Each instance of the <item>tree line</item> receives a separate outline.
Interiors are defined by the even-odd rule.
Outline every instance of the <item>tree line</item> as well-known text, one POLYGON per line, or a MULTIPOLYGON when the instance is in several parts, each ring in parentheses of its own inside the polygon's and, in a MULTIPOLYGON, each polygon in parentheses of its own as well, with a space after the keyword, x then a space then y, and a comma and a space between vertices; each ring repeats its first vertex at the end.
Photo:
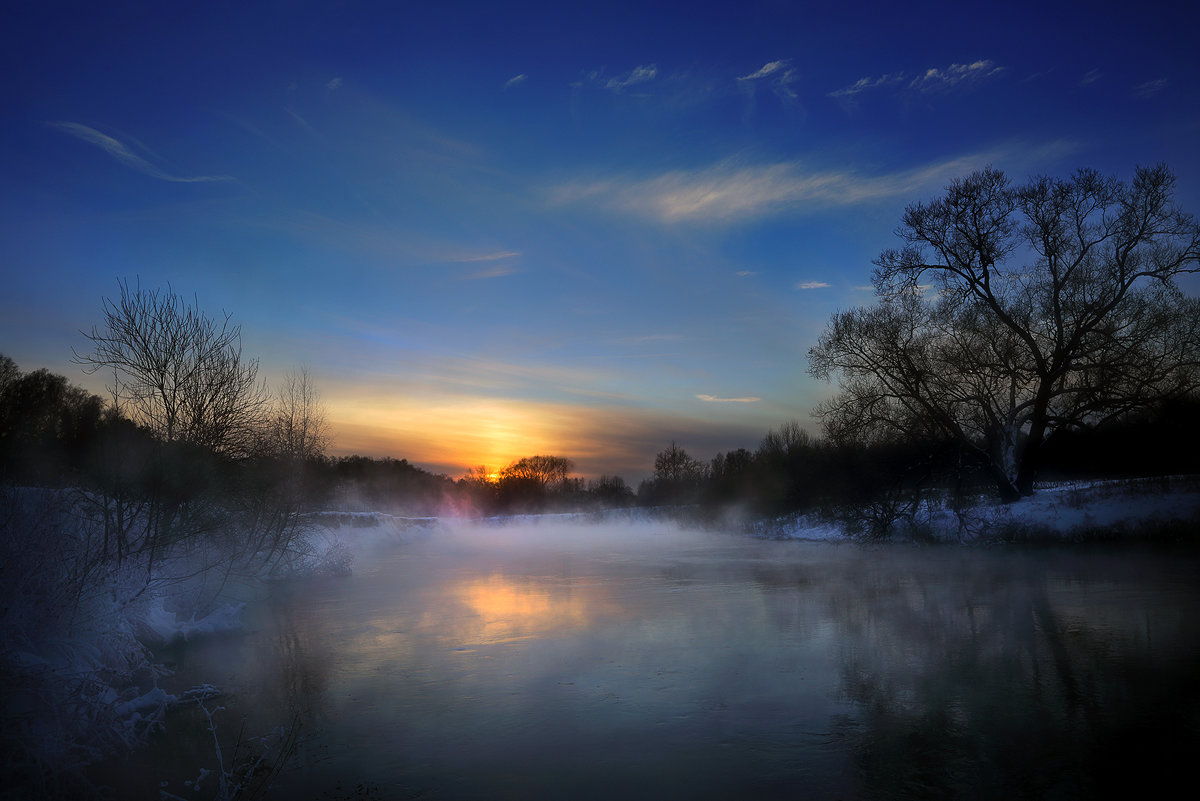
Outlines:
MULTIPOLYGON (((755 448, 735 448, 703 460, 672 441, 656 454, 652 474, 634 486, 617 474, 588 479, 578 476, 572 459, 554 455, 524 456, 492 474, 482 465, 457 478, 425 470, 405 459, 326 455, 323 417, 310 376, 302 371, 288 378, 273 413, 263 415, 256 445, 238 456, 185 441, 170 445, 120 412, 121 408, 44 369, 21 373, 11 359, 0 355, 0 468, 4 483, 99 489, 114 498, 171 498, 177 503, 217 491, 233 498, 244 497, 248 485, 260 494, 273 484, 277 499, 290 496, 292 513, 346 507, 416 516, 592 511, 610 508, 691 506, 714 516, 732 507, 761 517, 820 509, 869 507, 889 498, 909 498, 923 489, 979 495, 994 491, 994 477, 972 450, 947 437, 858 440, 810 434, 798 421, 790 421, 767 433, 755 448)), ((1200 473, 1200 395, 1188 394, 1164 399, 1096 426, 1061 432, 1042 451, 1040 477, 1054 480, 1200 473)))
POLYGON ((990 487, 1005 502, 1031 494, 1036 479, 1054 474, 1187 472, 1194 468, 1196 400, 1200 387, 1200 300, 1186 295, 1178 282, 1200 268, 1200 225, 1174 203, 1174 176, 1163 165, 1139 169, 1129 183, 1085 169, 1066 179, 1036 177, 1019 186, 991 167, 953 182, 939 199, 909 205, 897 232, 902 247, 882 251, 874 275, 876 304, 836 313, 808 355, 811 374, 837 383, 839 392, 815 410, 821 436, 810 436, 795 422, 769 433, 755 451, 741 448, 700 461, 673 442, 655 457, 653 476, 634 489, 617 475, 584 481, 564 455, 532 455, 491 474, 479 467, 456 479, 429 473, 401 459, 327 458, 323 415, 310 376, 301 370, 272 395, 258 377, 258 362, 241 355, 239 329, 228 316, 213 321, 179 295, 120 284, 120 298, 103 302, 102 322, 86 335, 93 349, 74 358, 87 371, 112 375, 108 399, 98 398, 43 370, 21 375, 10 361, 0 364, 0 467, 6 480, 47 482, 82 479, 113 497, 152 496, 172 511, 216 480, 291 489, 292 506, 352 499, 409 514, 436 514, 446 510, 492 514, 633 505, 740 505, 765 514, 894 495, 898 486, 990 487))

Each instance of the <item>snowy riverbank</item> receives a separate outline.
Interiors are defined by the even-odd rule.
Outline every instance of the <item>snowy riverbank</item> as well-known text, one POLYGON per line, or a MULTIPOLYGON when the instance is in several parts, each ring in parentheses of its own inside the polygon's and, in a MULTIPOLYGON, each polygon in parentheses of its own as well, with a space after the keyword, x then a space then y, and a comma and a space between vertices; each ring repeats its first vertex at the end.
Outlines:
MULTIPOLYGON (((987 495, 961 499, 957 507, 948 499, 929 492, 918 505, 903 510, 892 523, 892 539, 952 543, 1016 541, 1074 541, 1098 539, 1139 539, 1167 529, 1194 524, 1200 527, 1200 478, 1187 476, 1129 480, 1061 482, 1040 485, 1035 495, 1010 504, 1002 504, 987 495)), ((755 536, 813 541, 843 541, 862 537, 862 510, 854 510, 859 516, 826 512, 790 516, 747 524, 748 531, 755 536)))

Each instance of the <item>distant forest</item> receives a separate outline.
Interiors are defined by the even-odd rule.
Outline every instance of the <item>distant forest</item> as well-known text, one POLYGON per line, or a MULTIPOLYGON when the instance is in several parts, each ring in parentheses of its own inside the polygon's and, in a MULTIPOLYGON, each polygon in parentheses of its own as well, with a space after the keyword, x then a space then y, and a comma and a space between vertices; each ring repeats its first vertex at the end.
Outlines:
MULTIPOLYGON (((979 494, 990 491, 988 479, 962 448, 950 440, 914 440, 867 444, 831 441, 809 435, 796 421, 768 432, 754 449, 739 448, 702 460, 672 441, 656 456, 652 475, 633 488, 621 476, 577 477, 568 457, 535 455, 518 460, 490 478, 480 467, 459 478, 432 473, 402 458, 332 457, 319 450, 296 457, 273 448, 266 430, 245 452, 229 453, 194 443, 174 443, 166 449, 151 430, 127 418, 119 407, 44 369, 22 372, 10 358, 0 355, 0 482, 6 485, 117 491, 134 495, 168 493, 179 503, 215 493, 237 496, 271 482, 286 482, 304 510, 372 510, 414 516, 449 514, 478 515, 599 510, 612 508, 689 506, 716 514, 731 508, 762 517, 847 505, 868 505, 887 495, 933 489, 979 494)), ((1200 473, 1200 397, 1191 396, 1164 402, 1093 428, 1060 433, 1047 447, 1040 478, 1046 481, 1200 473)))

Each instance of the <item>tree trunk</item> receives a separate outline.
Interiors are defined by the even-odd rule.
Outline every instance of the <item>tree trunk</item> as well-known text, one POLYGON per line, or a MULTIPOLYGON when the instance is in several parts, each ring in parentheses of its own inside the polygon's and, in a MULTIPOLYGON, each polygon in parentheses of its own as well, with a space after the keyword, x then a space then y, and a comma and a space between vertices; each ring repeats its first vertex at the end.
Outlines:
POLYGON ((1046 424, 1043 415, 1038 415, 1035 409, 1035 415, 1026 441, 1019 460, 1015 485, 1021 496, 1026 497, 1034 494, 1034 483, 1041 460, 1041 452, 1045 439, 1046 424))
POLYGON ((995 481, 999 496, 1002 503, 1008 504, 1016 501, 1023 497, 1018 485, 1007 473, 1002 467, 993 463, 989 465, 992 474, 995 481))
POLYGON ((1007 504, 1012 503, 1024 497, 1018 485, 1006 477, 998 478, 997 486, 1001 502, 1007 504))
POLYGON ((1014 485, 1018 493, 1018 497, 1027 497, 1034 495, 1034 483, 1036 476, 1036 469, 1023 461, 1014 485))

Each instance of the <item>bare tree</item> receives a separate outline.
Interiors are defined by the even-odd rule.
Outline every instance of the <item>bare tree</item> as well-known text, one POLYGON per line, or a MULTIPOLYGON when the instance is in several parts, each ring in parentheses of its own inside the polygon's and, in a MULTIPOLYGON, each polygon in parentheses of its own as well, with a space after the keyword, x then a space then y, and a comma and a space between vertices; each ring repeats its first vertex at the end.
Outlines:
POLYGON ((258 380, 258 361, 242 358, 239 326, 232 324, 228 313, 217 323, 175 293, 146 290, 120 280, 120 298, 103 300, 103 323, 84 333, 94 347, 87 355, 75 354, 74 360, 88 372, 112 370, 112 407, 152 436, 148 452, 138 458, 141 469, 130 484, 120 478, 141 437, 135 436, 103 450, 104 471, 115 479, 95 498, 96 514, 105 521, 105 542, 115 542, 119 554, 142 555, 147 576, 152 575, 159 559, 169 556, 177 544, 205 537, 228 527, 228 511, 209 492, 217 480, 220 459, 240 460, 252 455, 262 436, 268 400, 265 384, 258 380))
POLYGON ((786 458, 810 450, 815 443, 812 437, 806 432, 798 421, 790 420, 781 425, 778 430, 771 430, 764 438, 759 449, 759 454, 779 458, 786 458))
POLYGON ((873 278, 878 305, 836 313, 810 354, 810 373, 825 380, 837 375, 842 392, 816 410, 832 438, 878 438, 926 434, 955 439, 978 458, 994 478, 1004 501, 1031 494, 1045 443, 1059 431, 1092 425, 1200 386, 1200 302, 1181 293, 1175 278, 1200 269, 1200 225, 1173 204, 1174 176, 1162 165, 1138 170, 1130 185, 1083 169, 1067 180, 1039 177, 1015 188, 1002 172, 990 168, 954 182, 941 200, 908 206, 898 233, 905 246, 881 253, 873 278))
POLYGON ((15 362, 9 357, 0 353, 0 394, 3 394, 7 388, 20 377, 20 372, 15 362))
POLYGON ((707 476, 706 465, 693 457, 684 449, 672 441, 668 448, 656 454, 653 477, 642 482, 639 486, 638 494, 644 503, 677 505, 695 503, 701 490, 702 483, 707 476))
POLYGON ((286 372, 282 386, 278 392, 271 412, 267 446, 268 451, 274 455, 293 460, 305 460, 323 455, 328 443, 325 409, 317 391, 310 372, 305 366, 297 370, 286 372))
POLYGON ((94 345, 91 354, 75 354, 74 361, 91 374, 102 369, 114 371, 113 384, 107 388, 124 413, 167 443, 180 442, 204 447, 225 456, 240 457, 249 454, 261 429, 268 400, 265 387, 258 379, 258 360, 242 358, 239 326, 232 324, 228 313, 218 323, 204 315, 197 306, 170 291, 145 290, 121 280, 119 300, 104 299, 103 324, 83 333, 94 345))
POLYGON ((677 483, 682 482, 697 481, 704 477, 705 467, 701 462, 691 456, 682 448, 672 441, 668 448, 656 454, 655 463, 655 479, 660 481, 677 483))

